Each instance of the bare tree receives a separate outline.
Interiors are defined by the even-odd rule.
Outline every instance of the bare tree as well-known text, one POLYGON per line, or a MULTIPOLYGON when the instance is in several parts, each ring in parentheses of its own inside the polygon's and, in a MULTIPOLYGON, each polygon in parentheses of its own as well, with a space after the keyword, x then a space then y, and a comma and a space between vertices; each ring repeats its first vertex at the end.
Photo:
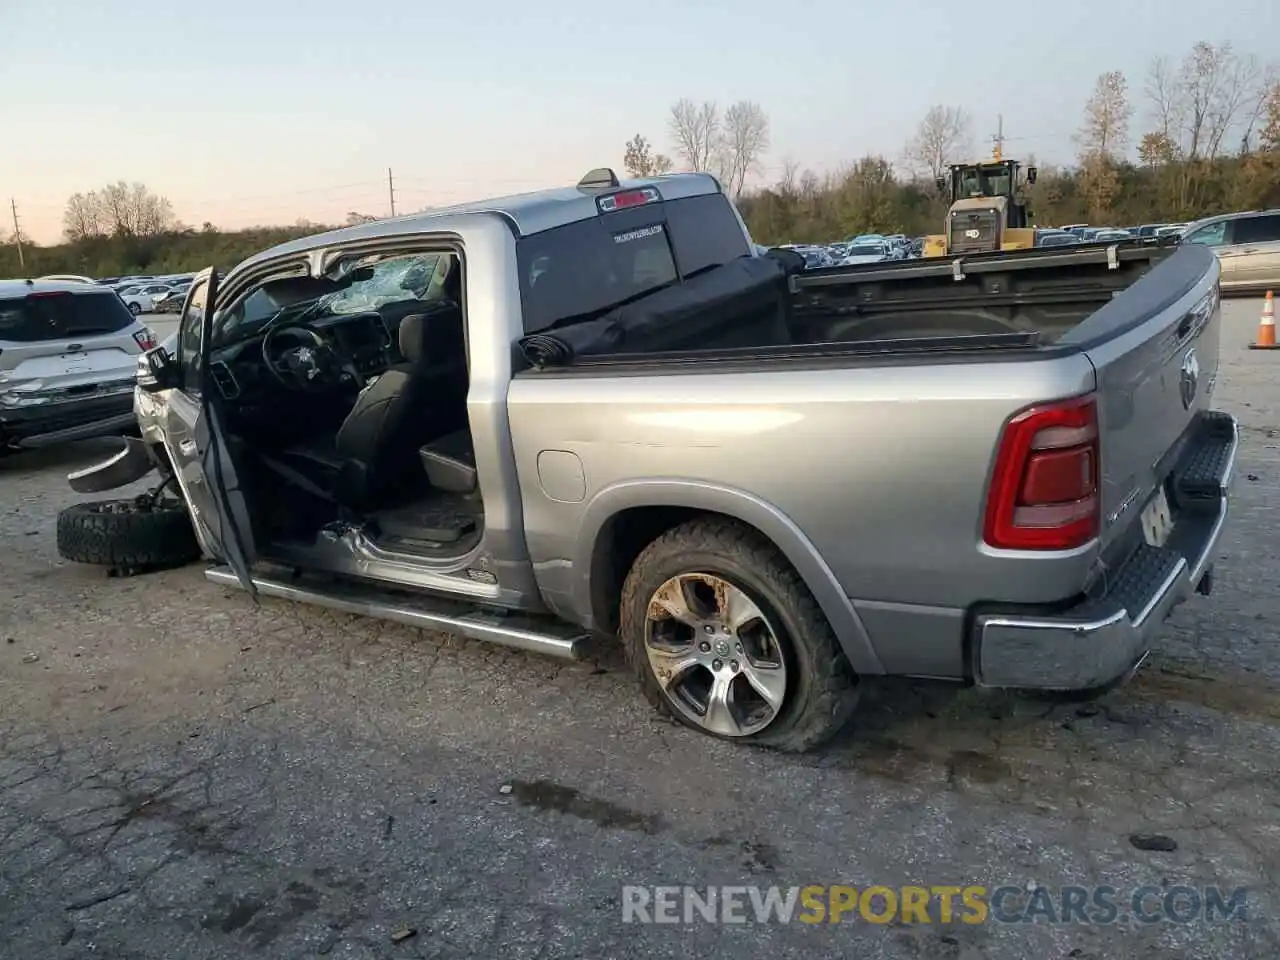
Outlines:
POLYGON ((1242 154, 1250 151, 1253 140, 1253 135, 1260 123, 1265 131, 1269 120, 1270 103, 1280 89, 1280 66, 1272 64, 1265 67, 1258 67, 1256 80, 1250 89, 1245 92, 1242 114, 1242 134, 1241 138, 1242 154))
POLYGON ((1170 144, 1177 145, 1185 122, 1186 102, 1178 68, 1166 57, 1159 57, 1152 61, 1148 69, 1144 91, 1151 105, 1153 121, 1152 129, 1170 144))
POLYGON ((101 206, 95 193, 91 192, 89 194, 77 193, 71 196, 67 201, 63 216, 63 230, 66 241, 74 243, 88 238, 100 236, 104 234, 101 206))
POLYGON ((1263 117, 1263 127, 1260 133, 1260 145, 1264 150, 1273 151, 1280 151, 1280 80, 1270 86, 1266 96, 1263 117))
POLYGON ((783 162, 781 173, 774 189, 777 194, 789 201, 794 201, 799 195, 798 179, 800 174, 799 164, 792 158, 786 158, 783 162))
POLYGON ((722 123, 718 106, 714 101, 704 101, 700 106, 687 98, 683 98, 670 107, 669 130, 677 154, 691 170, 701 172, 712 172, 722 145, 721 135, 722 123))
POLYGON ((356 211, 350 211, 346 217, 346 225, 357 225, 367 223, 374 222, 378 219, 376 216, 360 213, 356 211))
POLYGON ((642 134, 638 133, 626 143, 624 153, 624 166, 631 176, 639 178, 655 176, 669 172, 672 166, 671 160, 663 154, 654 154, 650 143, 642 134))
POLYGON ((970 131, 971 119, 963 108, 956 106, 934 105, 928 111, 918 126, 915 134, 907 143, 904 154, 907 167, 915 174, 926 174, 934 180, 946 173, 949 165, 970 149, 970 131))
MULTIPOLYGON (((119 181, 83 196, 83 202, 96 212, 99 232, 116 236, 144 237, 157 235, 175 227, 176 221, 171 204, 166 198, 152 193, 141 183, 128 184, 124 181, 119 181)), ((68 222, 64 215, 64 228, 68 222)), ((71 200, 67 209, 69 216, 71 200)))
POLYGON ((1092 94, 1086 104, 1084 122, 1076 136, 1083 157, 1110 162, 1122 157, 1128 145, 1130 120, 1133 110, 1127 96, 1127 82, 1124 74, 1117 70, 1099 74, 1092 94))
POLYGON ((725 111, 721 147, 724 154, 725 181, 733 197, 741 196, 747 177, 757 169, 770 144, 770 132, 768 119, 762 108, 755 102, 743 100, 735 103, 725 111))
POLYGON ((1196 44, 1175 68, 1166 58, 1154 61, 1149 69, 1146 92, 1154 110, 1156 130, 1164 135, 1180 156, 1190 160, 1212 160, 1235 142, 1235 134, 1240 134, 1242 144, 1247 146, 1264 111, 1267 86, 1275 77, 1254 56, 1237 54, 1229 43, 1217 45, 1202 41, 1196 44))
POLYGON ((822 190, 823 185, 816 173, 806 168, 800 175, 798 183, 798 192, 801 198, 812 199, 817 197, 822 190))

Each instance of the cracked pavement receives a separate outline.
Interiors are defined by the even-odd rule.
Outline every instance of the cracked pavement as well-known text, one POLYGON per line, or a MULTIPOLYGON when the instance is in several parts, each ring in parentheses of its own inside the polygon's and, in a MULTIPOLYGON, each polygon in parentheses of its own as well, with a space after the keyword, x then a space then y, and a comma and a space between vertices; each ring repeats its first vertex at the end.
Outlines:
POLYGON ((1279 440, 1280 356, 1249 351, 1260 300, 1227 302, 1218 405, 1241 417, 1244 445, 1214 594, 1180 607, 1152 659, 1130 684, 1089 705, 895 682, 871 684, 852 726, 833 746, 811 756, 782 756, 711 740, 656 719, 614 655, 586 665, 559 662, 268 599, 256 610, 245 596, 206 583, 198 566, 126 580, 59 560, 53 547, 56 510, 75 500, 63 476, 115 448, 101 443, 15 456, 0 467, 0 958, 458 957, 601 958, 659 957, 1062 958, 1222 958, 1280 956, 1273 901, 1280 856, 1280 667, 1271 655, 1280 614, 1279 440), (623 925, 620 901, 623 884, 1047 885, 1249 887, 1248 919, 1208 923, 840 925, 623 925), (1176 850, 1140 850, 1129 840, 1137 832, 1172 838, 1176 850))

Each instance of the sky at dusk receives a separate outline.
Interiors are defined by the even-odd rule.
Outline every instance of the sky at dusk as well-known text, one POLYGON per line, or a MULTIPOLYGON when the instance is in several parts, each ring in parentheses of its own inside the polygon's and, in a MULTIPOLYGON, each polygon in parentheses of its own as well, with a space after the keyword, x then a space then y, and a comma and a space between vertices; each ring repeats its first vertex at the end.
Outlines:
POLYGON ((947 4, 937 0, 679 3, 657 0, 641 5, 490 0, 482 4, 249 0, 202 2, 140 0, 114 5, 73 0, 0 0, 0 78, 6 91, 0 111, 0 199, 16 201, 24 232, 42 244, 58 241, 65 198, 116 180, 140 181, 169 199, 182 222, 234 228, 259 223, 338 222, 349 212, 388 213, 387 167, 395 173, 398 212, 576 181, 590 167, 622 164, 623 142, 639 131, 670 154, 666 116, 677 98, 757 101, 771 120, 772 146, 756 179, 773 179, 788 159, 822 172, 870 152, 895 158, 925 111, 934 103, 962 105, 974 116, 974 146, 985 151, 1002 113, 1009 156, 1069 162, 1084 103, 1099 72, 1122 69, 1128 76, 1136 108, 1134 135, 1144 127, 1143 74, 1153 56, 1182 57, 1197 40, 1232 43, 1239 52, 1275 59, 1280 15, 1278 0, 1223 0, 1210 8, 1184 0, 1077 0, 1073 3, 947 4))

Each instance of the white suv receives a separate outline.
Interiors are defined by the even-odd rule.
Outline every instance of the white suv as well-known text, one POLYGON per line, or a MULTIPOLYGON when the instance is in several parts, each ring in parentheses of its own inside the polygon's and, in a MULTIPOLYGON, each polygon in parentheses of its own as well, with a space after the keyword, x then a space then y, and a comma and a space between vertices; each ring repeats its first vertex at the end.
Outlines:
POLYGON ((139 355, 156 344, 153 333, 134 317, 111 288, 74 281, 0 280, 0 456, 17 448, 124 433, 137 428, 133 410, 133 392, 139 355))

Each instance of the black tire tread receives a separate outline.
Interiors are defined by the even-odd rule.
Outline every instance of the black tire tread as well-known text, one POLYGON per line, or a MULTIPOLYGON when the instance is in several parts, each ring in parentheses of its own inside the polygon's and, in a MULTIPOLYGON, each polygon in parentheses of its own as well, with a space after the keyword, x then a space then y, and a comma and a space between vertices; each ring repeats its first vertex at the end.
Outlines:
POLYGON ((130 570, 177 566, 199 559, 201 551, 184 504, 167 500, 151 510, 120 512, 94 510, 98 504, 112 501, 97 501, 71 505, 58 513, 56 533, 58 553, 62 558, 76 562, 130 570))
POLYGON ((650 669, 643 651, 644 624, 635 622, 636 612, 647 606, 648 596, 640 596, 654 566, 674 556, 707 551, 724 556, 747 568, 790 607, 787 615, 800 627, 798 636, 789 637, 792 645, 807 644, 814 672, 807 686, 806 702, 795 704, 780 718, 760 733, 743 741, 787 752, 806 752, 824 744, 844 727, 855 709, 859 691, 857 680, 823 612, 797 572, 769 540, 751 528, 727 518, 711 517, 688 521, 665 532, 641 551, 624 582, 620 610, 620 632, 627 662, 637 676, 645 696, 661 715, 683 721, 670 707, 650 669))

